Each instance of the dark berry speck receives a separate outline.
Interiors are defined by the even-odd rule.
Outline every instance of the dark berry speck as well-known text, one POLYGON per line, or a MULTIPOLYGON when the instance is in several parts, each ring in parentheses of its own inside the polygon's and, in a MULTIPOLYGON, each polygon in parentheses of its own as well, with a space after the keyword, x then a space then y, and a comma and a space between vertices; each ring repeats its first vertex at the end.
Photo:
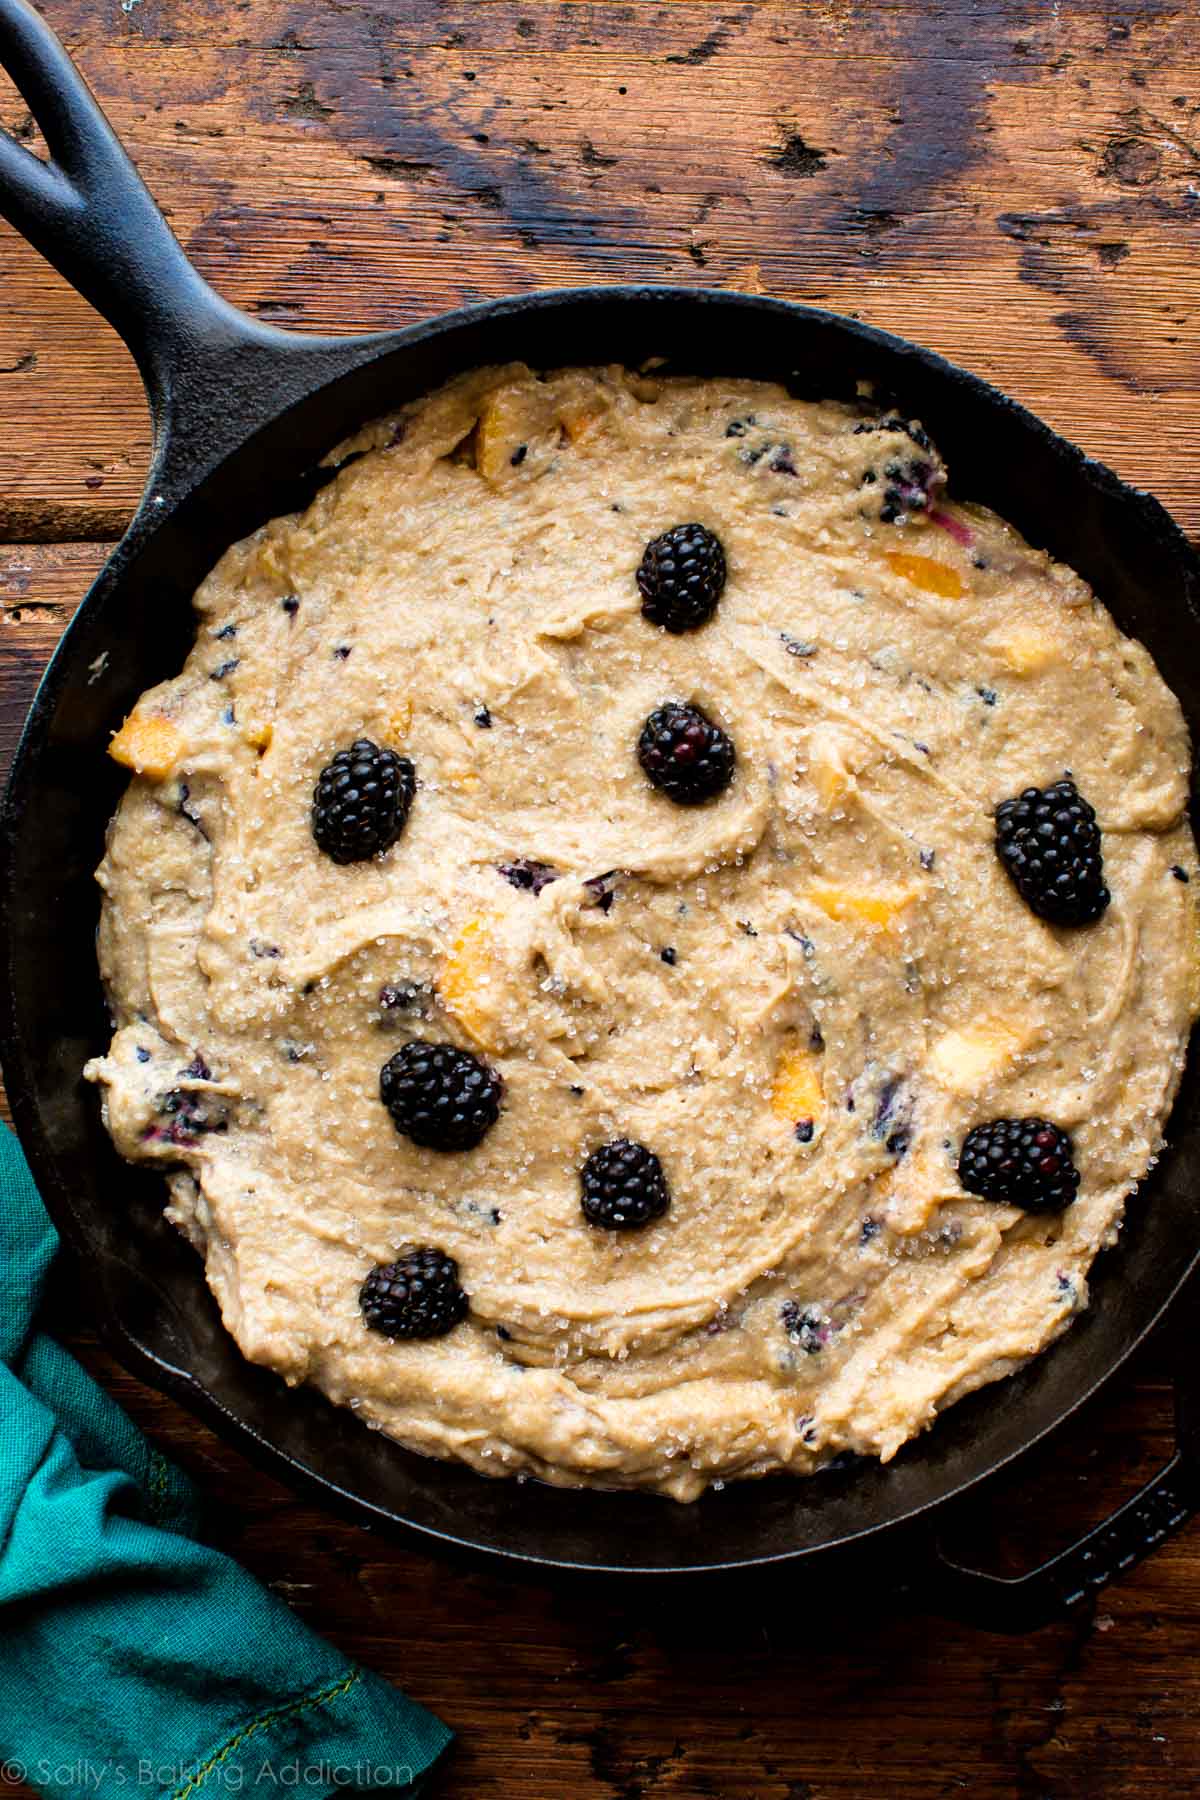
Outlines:
POLYGON ((513 862, 497 865, 497 871, 516 889, 530 892, 536 897, 549 885, 559 879, 559 872, 551 865, 531 859, 519 859, 513 862))
POLYGON ((425 984, 414 980, 384 984, 379 991, 378 1004, 382 1011, 396 1013, 416 1013, 423 1017, 425 1008, 431 997, 431 989, 425 984))
POLYGON ((143 1135, 146 1140, 169 1143, 176 1146, 192 1146, 203 1133, 222 1133, 228 1130, 228 1110, 220 1103, 212 1104, 201 1094, 175 1088, 168 1090, 160 1096, 156 1111, 166 1123, 147 1127, 143 1135))
POLYGON ((918 421, 904 418, 894 413, 865 421, 855 426, 854 436, 877 431, 884 432, 903 433, 919 448, 931 452, 933 448, 931 439, 918 421))
POLYGON ((780 1316, 788 1339, 806 1354, 813 1355, 821 1351, 828 1336, 828 1329, 820 1310, 811 1306, 804 1306, 793 1300, 782 1302, 780 1316))
POLYGON ((622 872, 618 870, 611 870, 602 874, 585 879, 583 885, 589 896, 591 903, 606 916, 611 910, 622 872))
POLYGON ((1185 884, 1189 882, 1190 878, 1187 871, 1180 865, 1171 865, 1170 874, 1178 881, 1185 884))

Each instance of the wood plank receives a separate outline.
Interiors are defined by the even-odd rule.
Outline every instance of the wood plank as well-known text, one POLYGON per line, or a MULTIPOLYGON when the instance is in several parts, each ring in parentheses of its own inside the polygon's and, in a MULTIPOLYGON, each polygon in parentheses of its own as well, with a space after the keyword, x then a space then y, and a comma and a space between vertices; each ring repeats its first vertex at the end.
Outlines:
POLYGON ((44 668, 60 636, 111 549, 107 544, 13 545, 0 543, 0 772, 6 773, 27 711, 44 668))
MULTIPOLYGON (((50 10, 191 254, 222 292, 256 314, 309 330, 395 325, 465 300, 548 284, 635 279, 753 288, 843 309, 928 343, 997 381, 1133 480, 1154 488, 1190 530, 1200 529, 1200 498, 1191 477, 1200 438, 1194 395, 1200 371, 1190 324, 1199 298, 1200 52, 1189 7, 1141 7, 1111 22, 1082 0, 1043 11, 1011 0, 911 0, 867 8, 842 0, 816 6, 630 3, 401 0, 383 12, 362 0, 323 6, 256 0, 225 8, 192 0, 139 0, 128 12, 93 0, 57 0, 50 10)), ((7 432, 0 450, 0 526, 11 539, 113 535, 132 507, 148 455, 146 418, 128 356, 35 255, 6 228, 0 235, 0 274, 8 301, 0 332, 7 432)), ((0 116, 21 127, 26 110, 10 96, 0 116)))

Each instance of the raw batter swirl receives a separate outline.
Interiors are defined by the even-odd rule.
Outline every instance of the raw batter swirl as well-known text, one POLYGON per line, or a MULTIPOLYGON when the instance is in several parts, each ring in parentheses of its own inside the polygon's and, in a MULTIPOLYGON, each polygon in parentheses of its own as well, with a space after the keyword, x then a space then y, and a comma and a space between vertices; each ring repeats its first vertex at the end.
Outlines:
POLYGON ((942 1407, 1042 1350, 1086 1303, 1088 1268, 1159 1149, 1195 1006, 1195 849, 1185 818, 1190 747, 1179 708, 1142 646, 1123 637, 1083 582, 984 509, 947 500, 940 461, 919 425, 871 407, 805 403, 768 384, 509 367, 460 380, 342 448, 359 452, 301 515, 277 520, 230 550, 198 591, 199 637, 182 673, 143 696, 112 748, 134 770, 104 857, 101 962, 117 1024, 109 1054, 89 1065, 120 1151, 164 1166, 173 1218, 200 1250, 226 1322, 246 1355, 324 1391, 415 1450, 557 1482, 650 1487, 690 1500, 714 1480, 819 1466, 843 1450, 890 1457, 942 1407), (1111 904, 1093 924, 1048 925, 1019 895, 994 851, 996 805, 1069 773, 1098 813, 1111 904), (503 1078, 500 1116, 475 1148, 444 1154, 399 1135, 380 1099, 380 1068, 414 1038, 461 1045, 503 1078), (418 785, 402 836, 379 857, 340 866, 312 841, 311 791, 333 755, 362 737, 412 760, 418 785), (1074 1203, 1046 1217, 964 1191, 956 1159, 973 1125, 1032 1114, 1069 1132, 1081 1180, 1074 1203), (453 1257, 470 1305, 444 1337, 396 1342, 366 1327, 358 1296, 368 1273, 414 1243, 453 1257), (634 576, 650 539, 694 519, 720 540, 729 576, 711 619, 678 635, 647 621, 634 576), (737 746, 732 782, 703 805, 677 806, 638 766, 638 731, 666 701, 698 706, 737 746), (652 1148, 670 1188, 670 1207, 637 1231, 600 1230, 580 1212, 580 1169, 592 1151, 618 1137, 652 1148))

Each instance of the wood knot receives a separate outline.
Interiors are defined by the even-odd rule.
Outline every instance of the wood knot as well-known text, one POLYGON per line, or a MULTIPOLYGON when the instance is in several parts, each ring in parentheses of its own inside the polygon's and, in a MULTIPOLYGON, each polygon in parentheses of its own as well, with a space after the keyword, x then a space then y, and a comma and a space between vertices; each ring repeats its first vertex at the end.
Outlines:
POLYGON ((1105 147, 1098 170, 1101 177, 1116 181, 1123 185, 1139 187, 1152 183, 1161 172, 1162 154, 1158 147, 1142 138, 1134 137, 1112 138, 1105 147))

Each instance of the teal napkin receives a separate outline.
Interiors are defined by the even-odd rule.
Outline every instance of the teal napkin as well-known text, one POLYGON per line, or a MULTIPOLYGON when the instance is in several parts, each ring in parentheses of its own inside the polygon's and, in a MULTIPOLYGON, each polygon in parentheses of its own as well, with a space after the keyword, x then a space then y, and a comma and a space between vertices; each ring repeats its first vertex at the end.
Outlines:
POLYGON ((141 1800, 214 1800, 219 1793, 293 1790, 311 1797, 390 1787, 414 1793, 452 1736, 438 1719, 322 1640, 230 1558, 197 1541, 195 1499, 183 1475, 148 1445, 122 1411, 57 1343, 37 1328, 35 1314, 57 1241, 15 1136, 0 1124, 0 1774, 62 1800, 123 1793, 141 1800))

